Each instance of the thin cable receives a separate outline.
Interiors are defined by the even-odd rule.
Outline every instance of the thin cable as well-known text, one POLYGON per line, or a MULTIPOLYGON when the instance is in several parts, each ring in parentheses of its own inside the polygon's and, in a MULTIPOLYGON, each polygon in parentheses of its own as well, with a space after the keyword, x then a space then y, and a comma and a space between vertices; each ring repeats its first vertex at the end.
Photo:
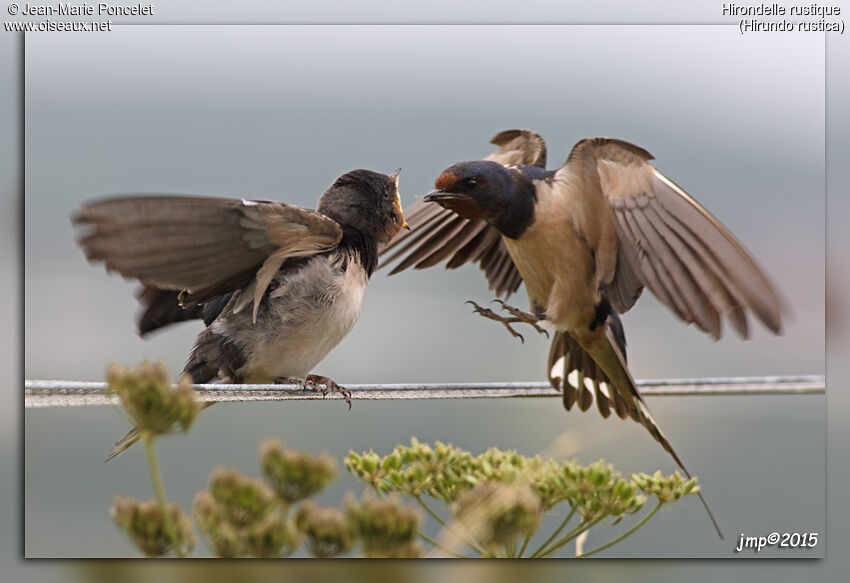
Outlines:
MULTIPOLYGON (((645 380, 635 382, 644 396, 735 396, 825 394, 825 380, 823 376, 796 376, 792 377, 746 377, 691 379, 645 380)), ((345 385, 351 392, 352 400, 400 400, 425 399, 561 397, 547 382, 510 382, 506 383, 484 383, 345 385)), ((118 405, 118 396, 104 394, 106 383, 58 380, 25 380, 25 404, 26 408, 118 405)), ((195 384, 199 401, 235 402, 297 400, 333 400, 342 398, 340 394, 330 393, 325 397, 318 391, 304 389, 296 385, 195 384)))

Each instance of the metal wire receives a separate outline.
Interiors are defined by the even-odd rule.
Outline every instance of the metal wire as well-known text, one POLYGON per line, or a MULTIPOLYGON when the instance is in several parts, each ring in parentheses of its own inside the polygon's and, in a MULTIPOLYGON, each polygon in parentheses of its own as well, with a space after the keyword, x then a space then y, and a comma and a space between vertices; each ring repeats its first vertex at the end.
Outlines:
MULTIPOLYGON (((747 377, 656 380, 644 380, 635 382, 644 396, 731 396, 825 394, 825 380, 823 376, 747 377)), ((509 383, 485 383, 345 385, 351 392, 353 400, 382 400, 557 397, 561 394, 556 391, 546 382, 513 382, 509 383)), ((25 380, 25 408, 118 405, 118 396, 104 394, 106 383, 58 380, 25 380)), ((195 386, 200 401, 238 402, 290 400, 334 400, 343 398, 339 394, 329 393, 325 396, 320 392, 295 385, 253 385, 201 384, 195 386)))

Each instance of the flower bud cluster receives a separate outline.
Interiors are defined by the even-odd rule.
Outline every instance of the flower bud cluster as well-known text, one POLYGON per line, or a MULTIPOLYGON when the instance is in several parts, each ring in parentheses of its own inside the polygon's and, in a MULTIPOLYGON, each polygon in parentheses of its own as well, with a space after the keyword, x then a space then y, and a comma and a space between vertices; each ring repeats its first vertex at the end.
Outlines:
POLYGON ((669 476, 663 476, 659 470, 651 476, 647 474, 641 473, 633 475, 633 479, 640 489, 648 495, 657 499, 662 502, 671 502, 677 500, 683 496, 691 494, 697 494, 700 490, 696 476, 687 480, 677 472, 669 476))
POLYGON ((260 457, 263 474, 280 499, 287 504, 291 504, 313 496, 335 479, 336 471, 334 460, 326 454, 317 456, 294 450, 284 448, 283 443, 278 440, 270 440, 263 443, 260 447, 260 457))
MULTIPOLYGON (((116 524, 145 555, 151 557, 157 557, 165 555, 173 549, 173 541, 168 531, 162 510, 155 500, 139 502, 129 497, 115 497, 110 513, 116 524)), ((180 510, 175 503, 168 506, 171 522, 174 526, 177 543, 181 548, 189 549, 194 546, 193 526, 191 518, 180 510)))
POLYGON ((499 545, 520 535, 533 534, 539 525, 542 514, 565 502, 587 521, 611 518, 616 522, 628 514, 636 514, 646 504, 646 495, 668 502, 699 491, 696 480, 685 481, 678 473, 668 476, 639 474, 627 479, 602 461, 585 466, 572 462, 559 462, 539 456, 527 457, 514 452, 492 448, 477 456, 453 446, 438 441, 432 447, 413 438, 409 446, 397 446, 389 455, 382 457, 372 451, 360 454, 351 451, 345 460, 346 470, 380 492, 389 492, 418 497, 425 495, 451 505, 455 519, 479 530, 475 538, 487 544, 499 545), (480 507, 490 507, 485 511, 475 510, 480 507))
POLYGON ((191 381, 185 375, 173 389, 164 365, 144 362, 133 371, 115 364, 111 365, 107 372, 107 393, 117 394, 131 421, 140 432, 148 432, 156 435, 174 431, 186 431, 195 419, 201 407, 195 399, 191 381))
POLYGON ((423 551, 416 539, 422 523, 422 516, 418 511, 403 504, 398 496, 390 496, 382 499, 367 497, 359 502, 349 499, 346 503, 345 513, 349 523, 362 543, 363 557, 374 558, 414 558, 422 556, 423 551))
POLYGON ((456 502, 452 504, 452 513, 456 522, 461 525, 492 554, 501 546, 510 543, 523 536, 531 536, 539 527, 543 512, 540 498, 528 484, 512 483, 504 483, 492 481, 482 483, 461 495, 456 502))
POLYGON ((349 551, 354 545, 356 535, 342 510, 335 507, 320 507, 310 501, 306 501, 299 508, 296 514, 295 522, 299 530, 306 538, 307 544, 313 557, 328 558, 341 555, 349 551))
POLYGON ((235 470, 218 467, 213 471, 208 490, 200 490, 194 499, 194 513, 200 529, 209 547, 220 557, 267 557, 286 556, 296 549, 301 538, 294 525, 283 510, 283 505, 269 486, 261 480, 243 475, 235 470))

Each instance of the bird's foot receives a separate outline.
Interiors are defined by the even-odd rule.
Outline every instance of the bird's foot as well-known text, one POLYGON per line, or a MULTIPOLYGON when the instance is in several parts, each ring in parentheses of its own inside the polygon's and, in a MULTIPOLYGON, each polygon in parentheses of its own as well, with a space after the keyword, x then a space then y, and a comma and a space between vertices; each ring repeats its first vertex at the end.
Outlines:
POLYGON ((516 318, 518 322, 529 324, 539 333, 544 334, 548 339, 550 333, 538 324, 546 318, 541 318, 531 313, 520 310, 507 304, 503 301, 499 299, 493 300, 501 305, 502 309, 512 314, 516 318))
POLYGON ((324 397, 328 392, 339 393, 348 405, 349 411, 351 408, 351 392, 338 384, 333 380, 328 377, 319 375, 308 374, 305 380, 305 384, 321 391, 324 397), (325 388, 321 388, 323 384, 325 388))
POLYGON ((545 334, 548 338, 548 332, 538 325, 540 319, 535 316, 512 307, 499 300, 493 300, 500 303, 503 309, 512 314, 511 318, 497 314, 491 310, 480 306, 475 302, 470 300, 464 303, 471 304, 474 308, 474 312, 486 318, 502 323, 512 336, 519 339, 524 344, 524 337, 510 326, 514 323, 525 323, 530 325, 540 333, 545 334))
POLYGON ((324 398, 330 392, 336 392, 341 395, 348 405, 349 411, 351 408, 351 393, 331 379, 324 376, 308 374, 305 379, 301 379, 289 377, 279 377, 274 380, 275 384, 288 384, 301 386, 303 388, 321 392, 324 398))

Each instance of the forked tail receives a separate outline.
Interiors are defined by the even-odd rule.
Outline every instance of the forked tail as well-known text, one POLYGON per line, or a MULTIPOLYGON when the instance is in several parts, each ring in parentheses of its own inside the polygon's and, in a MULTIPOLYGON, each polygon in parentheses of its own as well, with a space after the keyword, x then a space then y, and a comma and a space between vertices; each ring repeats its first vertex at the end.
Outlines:
MULTIPOLYGON (((564 396, 564 405, 569 410, 575 403, 583 410, 587 410, 595 398, 601 414, 607 418, 613 409, 621 418, 630 417, 645 427, 657 442, 666 450, 689 479, 691 475, 666 437, 657 425, 639 392, 632 377, 627 368, 625 358, 625 343, 619 323, 609 318, 606 323, 604 334, 591 333, 581 341, 565 332, 558 332, 553 339, 549 357, 549 379, 554 388, 561 390, 564 396)), ((715 518, 701 492, 697 493, 721 540, 723 535, 715 518)))

